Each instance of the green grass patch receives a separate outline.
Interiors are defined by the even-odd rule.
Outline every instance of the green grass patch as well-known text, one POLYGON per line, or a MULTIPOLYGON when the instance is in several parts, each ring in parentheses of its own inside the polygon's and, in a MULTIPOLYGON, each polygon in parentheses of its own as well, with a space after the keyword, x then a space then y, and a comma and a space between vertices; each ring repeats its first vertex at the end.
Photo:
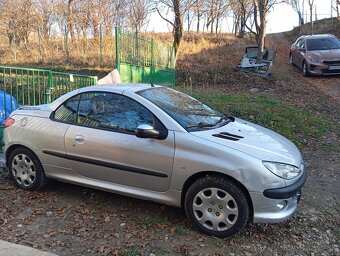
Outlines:
POLYGON ((174 233, 176 234, 174 235, 181 236, 188 235, 190 232, 191 231, 187 228, 181 225, 176 225, 174 233))
POLYGON ((334 130, 333 123, 324 118, 310 113, 294 106, 286 104, 278 99, 264 95, 257 94, 257 95, 242 94, 232 95, 228 95, 223 93, 193 90, 185 90, 182 88, 176 88, 189 94, 210 106, 224 113, 248 120, 273 130, 279 133, 293 141, 300 148, 305 147, 310 139, 318 139, 330 129, 334 130))
POLYGON ((126 251, 126 252, 121 255, 123 256, 135 256, 139 255, 140 250, 139 249, 137 246, 134 246, 132 247, 126 251))
POLYGON ((162 217, 158 216, 155 216, 151 217, 147 217, 140 222, 141 224, 147 226, 145 227, 150 228, 156 224, 161 224, 161 225, 166 223, 166 219, 162 217))

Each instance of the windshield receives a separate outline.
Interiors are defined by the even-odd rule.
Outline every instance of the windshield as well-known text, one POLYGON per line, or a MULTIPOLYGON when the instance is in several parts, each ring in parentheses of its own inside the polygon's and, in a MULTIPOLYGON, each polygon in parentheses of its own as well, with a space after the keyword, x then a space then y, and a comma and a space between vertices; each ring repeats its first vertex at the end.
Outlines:
POLYGON ((224 118, 224 115, 217 111, 212 109, 206 105, 199 101, 185 94, 169 88, 165 87, 155 87, 138 92, 139 95, 145 98, 153 103, 163 110, 168 114, 182 126, 186 129, 199 129, 211 127, 221 124, 224 118))
POLYGON ((340 40, 337 38, 323 38, 319 39, 311 39, 307 40, 307 47, 308 51, 327 50, 336 49, 340 49, 340 40))

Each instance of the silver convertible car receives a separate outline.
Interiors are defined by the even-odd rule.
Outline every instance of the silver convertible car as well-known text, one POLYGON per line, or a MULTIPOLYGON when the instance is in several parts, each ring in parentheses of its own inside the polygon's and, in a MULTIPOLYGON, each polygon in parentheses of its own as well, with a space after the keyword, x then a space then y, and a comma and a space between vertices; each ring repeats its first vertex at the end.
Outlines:
POLYGON ((137 84, 127 84, 116 86, 92 86, 72 91, 48 105, 21 108, 12 113, 5 123, 3 149, 11 177, 17 186, 26 190, 37 190, 43 188, 49 179, 53 179, 158 202, 184 208, 187 216, 195 226, 204 233, 220 237, 230 236, 244 228, 248 220, 258 223, 274 223, 284 221, 294 213, 300 198, 300 191, 306 180, 307 176, 301 154, 294 144, 279 134, 260 126, 216 111, 190 96, 167 87, 137 84))

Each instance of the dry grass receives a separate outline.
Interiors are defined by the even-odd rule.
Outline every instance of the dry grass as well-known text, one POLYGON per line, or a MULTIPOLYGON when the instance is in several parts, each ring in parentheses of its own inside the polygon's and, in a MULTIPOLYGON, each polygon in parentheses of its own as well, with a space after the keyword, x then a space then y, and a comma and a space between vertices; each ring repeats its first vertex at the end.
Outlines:
MULTIPOLYGON (((184 33, 183 40, 178 54, 176 71, 177 75, 177 84, 183 85, 184 84, 198 86, 215 86, 225 88, 235 87, 235 85, 241 86, 249 79, 247 74, 239 73, 235 73, 234 69, 241 60, 245 46, 255 44, 247 40, 235 38, 233 34, 184 33)), ((103 52, 102 63, 100 63, 100 51, 99 40, 89 39, 85 41, 84 39, 75 40, 69 43, 69 58, 67 58, 65 41, 61 38, 53 38, 47 42, 43 42, 39 48, 38 36, 33 34, 27 47, 21 46, 16 48, 17 60, 15 61, 13 55, 13 48, 9 47, 7 39, 5 38, 0 39, 0 65, 4 65, 47 68, 55 70, 75 71, 84 74, 88 73, 94 75, 102 76, 101 71, 105 72, 115 68, 115 42, 113 37, 103 37, 103 52)), ((147 33, 146 36, 151 36, 171 46, 173 38, 171 33, 147 33)))
POLYGON ((83 68, 114 67, 115 63, 115 42, 113 37, 103 37, 103 50, 102 61, 100 64, 100 45, 99 40, 91 39, 86 40, 82 39, 75 40, 69 43, 69 56, 67 56, 67 48, 63 38, 54 38, 48 41, 42 42, 40 44, 36 37, 32 36, 27 46, 22 45, 14 47, 9 45, 8 41, 4 37, 0 42, 0 59, 1 57, 0 65, 13 65, 31 67, 48 67, 54 69, 64 65, 75 68, 83 68), (14 57, 14 52, 16 52, 16 61, 14 57))
MULTIPOLYGON (((326 18, 328 19, 317 20, 319 21, 314 21, 313 26, 313 33, 316 34, 321 34, 328 33, 336 35, 338 37, 340 37, 340 20, 336 18, 326 18)), ((292 41, 297 39, 296 38, 302 35, 306 35, 311 34, 311 23, 307 23, 303 25, 304 26, 294 28, 293 30, 285 33, 285 36, 292 40, 292 41)))

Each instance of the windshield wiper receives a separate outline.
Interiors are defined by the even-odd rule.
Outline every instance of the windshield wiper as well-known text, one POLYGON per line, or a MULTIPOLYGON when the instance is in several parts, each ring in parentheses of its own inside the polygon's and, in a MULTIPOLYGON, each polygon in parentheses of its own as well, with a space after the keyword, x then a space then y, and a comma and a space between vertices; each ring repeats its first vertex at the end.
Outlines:
POLYGON ((196 124, 187 125, 186 128, 204 128, 213 127, 225 121, 227 123, 236 121, 235 120, 235 118, 233 116, 223 115, 217 122, 213 123, 208 123, 200 122, 196 124))
POLYGON ((233 122, 235 121, 235 117, 226 115, 224 115, 213 125, 216 125, 223 122, 224 121, 228 122, 226 123, 233 122))
POLYGON ((196 124, 187 125, 186 127, 187 129, 190 128, 201 128, 214 127, 215 125, 215 124, 200 122, 196 124))

